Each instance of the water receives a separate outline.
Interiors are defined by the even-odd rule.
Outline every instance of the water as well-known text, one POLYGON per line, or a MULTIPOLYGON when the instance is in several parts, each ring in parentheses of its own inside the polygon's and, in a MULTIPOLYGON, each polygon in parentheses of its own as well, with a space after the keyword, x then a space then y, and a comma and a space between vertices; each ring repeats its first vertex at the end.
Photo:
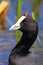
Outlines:
POLYGON ((7 61, 8 63, 8 58, 10 53, 12 49, 16 44, 15 39, 15 33, 11 31, 2 31, 4 32, 0 32, 0 65, 7 65, 8 64, 7 61))
MULTIPOLYGON (((6 31, 1 31, 0 29, 0 65, 8 65, 8 59, 11 51, 14 46, 16 45, 15 34, 13 31, 8 31, 9 27, 11 27, 11 24, 12 26, 15 22, 16 12, 16 0, 7 0, 10 4, 8 8, 7 14, 6 17, 7 17, 5 21, 6 23, 6 29, 7 27, 6 31)), ((40 16, 38 20, 39 28, 39 33, 37 39, 34 44, 30 50, 32 53, 32 54, 36 52, 38 52, 36 54, 37 56, 40 52, 41 53, 40 56, 41 57, 43 57, 43 56, 41 56, 43 53, 43 3, 41 3, 40 10, 40 16)), ((26 1, 29 1, 27 0, 25 0, 25 5, 24 3, 24 0, 23 1, 22 9, 21 16, 24 12, 28 12, 30 16, 31 14, 31 8, 30 4, 26 4, 26 1)), ((37 60, 39 58, 38 56, 37 60)), ((33 62, 33 64, 33 65, 35 64, 33 62)), ((38 65, 37 62, 36 64, 38 65)), ((43 65, 43 63, 41 64, 43 65)), ((0 1, 1 1, 2 0, 0 0, 0 1)), ((35 54, 34 55, 35 57, 35 54)), ((34 57, 34 59, 35 59, 35 58, 34 57)), ((39 65, 40 65, 40 64, 39 63, 39 65)), ((31 65, 32 65, 32 64, 31 64, 31 65)))

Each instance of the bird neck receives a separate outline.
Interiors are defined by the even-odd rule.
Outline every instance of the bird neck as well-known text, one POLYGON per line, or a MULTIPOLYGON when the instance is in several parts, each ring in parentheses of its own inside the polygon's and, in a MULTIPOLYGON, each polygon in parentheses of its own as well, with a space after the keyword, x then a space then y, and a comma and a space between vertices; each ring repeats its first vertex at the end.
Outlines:
POLYGON ((23 34, 21 38, 16 47, 17 48, 16 52, 20 55, 27 55, 28 53, 28 46, 29 42, 28 38, 28 34, 23 34))

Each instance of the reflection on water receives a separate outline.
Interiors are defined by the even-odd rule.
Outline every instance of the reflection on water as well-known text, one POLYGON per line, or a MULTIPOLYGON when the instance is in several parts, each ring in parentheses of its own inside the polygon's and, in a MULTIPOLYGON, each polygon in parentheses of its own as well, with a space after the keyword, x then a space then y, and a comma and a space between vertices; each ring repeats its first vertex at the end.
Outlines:
POLYGON ((11 49, 15 46, 15 36, 14 32, 10 31, 11 32, 7 31, 4 31, 6 32, 0 32, 0 65, 7 65, 6 62, 7 64, 9 54, 10 54, 11 49))

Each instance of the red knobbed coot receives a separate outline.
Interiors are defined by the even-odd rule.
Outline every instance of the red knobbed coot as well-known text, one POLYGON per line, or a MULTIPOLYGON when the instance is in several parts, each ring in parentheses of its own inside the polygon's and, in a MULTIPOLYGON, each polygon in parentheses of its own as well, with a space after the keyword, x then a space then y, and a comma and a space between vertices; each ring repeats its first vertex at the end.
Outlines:
POLYGON ((21 31, 23 33, 21 38, 17 45, 13 48, 10 54, 8 63, 10 64, 8 65, 29 65, 28 62, 29 64, 28 58, 29 54, 29 50, 33 44, 37 37, 38 33, 38 25, 36 21, 31 18, 28 14, 29 13, 24 13, 24 16, 22 16, 18 19, 17 23, 12 26, 11 27, 9 30, 17 30, 17 29, 21 31), (26 60, 27 60, 27 61, 26 62, 26 60))

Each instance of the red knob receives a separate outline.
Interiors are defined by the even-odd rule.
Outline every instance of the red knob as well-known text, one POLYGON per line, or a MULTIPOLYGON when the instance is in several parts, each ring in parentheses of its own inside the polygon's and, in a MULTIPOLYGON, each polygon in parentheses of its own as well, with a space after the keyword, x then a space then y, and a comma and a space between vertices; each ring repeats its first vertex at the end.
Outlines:
POLYGON ((28 16, 28 13, 26 12, 25 11, 24 16, 28 16))

